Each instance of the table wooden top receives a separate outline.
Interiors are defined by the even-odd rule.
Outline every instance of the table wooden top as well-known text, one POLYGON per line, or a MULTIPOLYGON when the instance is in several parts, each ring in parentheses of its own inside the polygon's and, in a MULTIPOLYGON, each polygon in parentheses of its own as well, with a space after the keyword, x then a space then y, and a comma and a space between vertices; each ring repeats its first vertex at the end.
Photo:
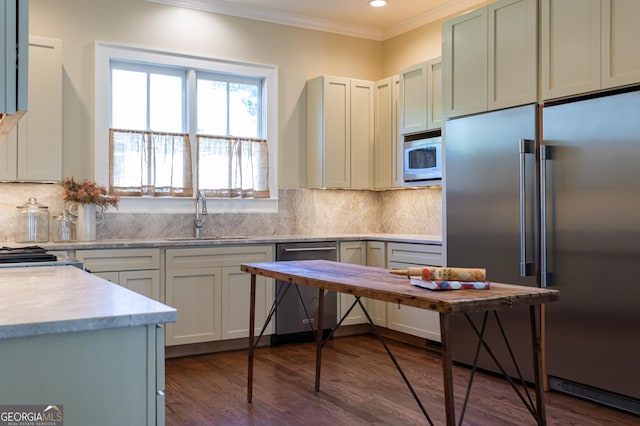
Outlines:
POLYGON ((559 291, 549 289, 490 282, 490 289, 482 290, 429 290, 412 285, 407 277, 391 274, 388 269, 322 260, 310 260, 306 261, 285 261, 241 264, 241 271, 302 285, 411 306, 444 313, 458 313, 506 309, 512 306, 540 304, 559 300, 559 291))

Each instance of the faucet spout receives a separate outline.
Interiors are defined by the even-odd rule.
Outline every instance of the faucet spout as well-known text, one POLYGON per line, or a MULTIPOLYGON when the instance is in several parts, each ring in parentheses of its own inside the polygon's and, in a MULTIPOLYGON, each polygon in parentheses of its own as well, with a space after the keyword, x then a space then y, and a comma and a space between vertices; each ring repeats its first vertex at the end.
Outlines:
POLYGON ((200 238, 201 229, 204 225, 206 221, 207 211, 206 201, 206 197, 203 191, 198 191, 196 199, 196 206, 195 204, 196 212, 194 224, 195 226, 195 238, 200 238))

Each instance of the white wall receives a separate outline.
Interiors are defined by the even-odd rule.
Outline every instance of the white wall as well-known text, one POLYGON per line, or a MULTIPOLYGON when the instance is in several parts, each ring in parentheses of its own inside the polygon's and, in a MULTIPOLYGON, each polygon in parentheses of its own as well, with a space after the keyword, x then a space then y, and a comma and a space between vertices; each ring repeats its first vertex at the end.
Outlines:
POLYGON ((335 75, 374 80, 382 76, 382 42, 349 37, 174 7, 138 0, 30 0, 30 34, 60 39, 63 43, 63 176, 93 177, 93 47, 95 40, 258 63, 276 65, 279 69, 279 183, 282 188, 300 188, 306 185, 305 115, 306 111, 304 86, 307 80, 321 74, 335 75))

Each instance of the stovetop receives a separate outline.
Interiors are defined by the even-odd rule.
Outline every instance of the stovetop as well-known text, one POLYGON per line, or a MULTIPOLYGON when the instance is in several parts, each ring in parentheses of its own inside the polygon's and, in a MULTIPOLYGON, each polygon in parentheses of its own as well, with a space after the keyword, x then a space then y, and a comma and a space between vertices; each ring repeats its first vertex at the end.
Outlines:
POLYGON ((54 255, 46 252, 44 248, 37 246, 29 246, 25 247, 20 247, 16 248, 8 247, 0 247, 0 263, 19 263, 42 262, 49 262, 56 261, 57 257, 54 255))

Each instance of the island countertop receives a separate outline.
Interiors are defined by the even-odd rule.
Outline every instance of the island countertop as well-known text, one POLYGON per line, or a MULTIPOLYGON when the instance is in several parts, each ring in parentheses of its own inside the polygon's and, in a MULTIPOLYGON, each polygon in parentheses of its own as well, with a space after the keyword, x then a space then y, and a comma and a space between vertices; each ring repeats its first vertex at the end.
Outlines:
POLYGON ((0 268, 0 339, 103 329, 173 322, 178 318, 175 309, 136 293, 72 266, 35 266, 33 267, 22 267, 0 268))

